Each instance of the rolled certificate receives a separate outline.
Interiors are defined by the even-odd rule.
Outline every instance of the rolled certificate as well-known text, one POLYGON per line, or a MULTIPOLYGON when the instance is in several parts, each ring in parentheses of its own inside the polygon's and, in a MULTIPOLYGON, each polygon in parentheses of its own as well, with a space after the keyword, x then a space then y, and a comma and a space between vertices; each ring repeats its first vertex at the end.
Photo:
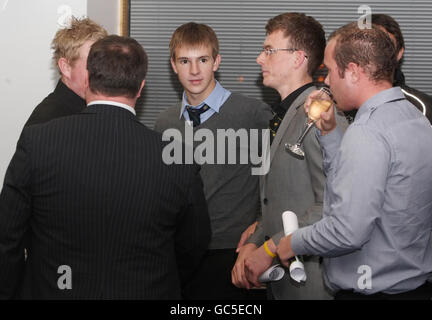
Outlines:
POLYGON ((281 280, 285 273, 285 270, 279 265, 281 264, 277 264, 275 265, 274 265, 265 271, 259 278, 259 280, 261 283, 273 281, 276 281, 281 280))
MULTIPOLYGON (((298 221, 297 217, 295 213, 291 211, 286 211, 282 213, 282 218, 285 236, 287 236, 293 232, 298 229, 298 221)), ((303 263, 299 260, 297 256, 295 256, 295 260, 291 262, 289 269, 290 275, 292 279, 298 282, 305 281, 307 278, 303 263)))

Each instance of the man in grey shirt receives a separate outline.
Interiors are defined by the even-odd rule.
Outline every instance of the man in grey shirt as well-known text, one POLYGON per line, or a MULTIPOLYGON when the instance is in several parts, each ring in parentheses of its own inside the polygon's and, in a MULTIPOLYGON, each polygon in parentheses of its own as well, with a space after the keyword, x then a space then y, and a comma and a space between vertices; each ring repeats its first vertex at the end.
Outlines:
POLYGON ((358 109, 355 120, 343 136, 337 128, 332 112, 322 113, 317 125, 319 138, 324 151, 324 168, 327 178, 323 212, 323 219, 313 225, 299 229, 279 242, 277 253, 286 266, 291 256, 309 254, 324 256, 325 280, 336 293, 335 299, 377 298, 382 299, 430 299, 430 285, 426 281, 432 271, 432 243, 431 238, 432 216, 432 154, 430 146, 432 139, 432 129, 427 119, 407 101, 399 87, 392 88, 392 75, 397 64, 395 51, 388 36, 378 28, 360 30, 355 22, 343 27, 332 34, 326 48, 324 61, 329 71, 326 81, 340 109, 347 110, 358 109))

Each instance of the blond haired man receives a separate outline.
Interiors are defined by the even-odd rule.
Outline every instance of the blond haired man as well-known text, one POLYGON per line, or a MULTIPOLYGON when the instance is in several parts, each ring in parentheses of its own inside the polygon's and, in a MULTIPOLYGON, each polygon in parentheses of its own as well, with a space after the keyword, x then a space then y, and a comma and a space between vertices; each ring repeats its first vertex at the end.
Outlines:
POLYGON ((58 30, 52 42, 53 58, 55 64, 61 76, 54 91, 45 98, 34 110, 25 124, 25 126, 46 122, 55 118, 75 114, 83 110, 86 106, 84 98, 85 88, 86 61, 91 45, 98 40, 107 36, 107 31, 89 18, 84 18, 80 19, 72 17, 69 27, 58 30))

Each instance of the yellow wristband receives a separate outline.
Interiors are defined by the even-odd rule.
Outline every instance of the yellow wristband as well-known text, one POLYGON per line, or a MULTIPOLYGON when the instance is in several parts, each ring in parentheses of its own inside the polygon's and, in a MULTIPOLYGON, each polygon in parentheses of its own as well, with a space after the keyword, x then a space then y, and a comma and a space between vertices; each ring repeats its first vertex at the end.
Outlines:
POLYGON ((267 242, 266 240, 264 243, 264 248, 266 252, 270 257, 275 258, 276 256, 277 255, 273 253, 273 251, 272 253, 268 247, 267 242))

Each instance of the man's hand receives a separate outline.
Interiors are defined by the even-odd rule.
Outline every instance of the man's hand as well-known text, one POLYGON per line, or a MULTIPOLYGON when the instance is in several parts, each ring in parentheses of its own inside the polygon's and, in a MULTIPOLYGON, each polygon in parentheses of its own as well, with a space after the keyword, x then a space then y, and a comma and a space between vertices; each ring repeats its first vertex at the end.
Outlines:
MULTIPOLYGON (((333 105, 325 112, 321 112, 320 119, 315 122, 316 127, 321 131, 321 135, 325 135, 331 132, 336 127, 336 123, 334 107, 333 105)), ((314 99, 317 99, 318 96, 324 95, 325 99, 330 99, 329 95, 328 97, 324 92, 319 90, 315 90, 310 93, 304 104, 305 112, 308 113, 309 107, 314 99)))
POLYGON ((240 249, 251 235, 255 232, 256 227, 258 223, 258 221, 256 221, 247 228, 242 234, 237 246, 236 252, 239 253, 240 251, 240 249))
MULTIPOLYGON (((258 280, 259 276, 267 270, 271 266, 273 259, 265 250, 263 245, 252 252, 249 256, 245 261, 245 271, 247 280, 251 283, 256 287, 261 287, 262 285, 258 280)), ((276 253, 276 246, 271 238, 270 240, 267 241, 268 248, 271 252, 276 253)))
POLYGON ((283 237, 280 241, 277 247, 277 255, 278 255, 281 262, 285 267, 289 268, 290 263, 289 260, 290 259, 295 256, 295 254, 292 249, 291 246, 291 239, 292 235, 290 233, 290 235, 283 237))
POLYGON ((252 252, 257 249, 256 244, 250 243, 239 248, 239 253, 235 264, 231 272, 232 282, 236 287, 250 289, 253 285, 247 279, 245 273, 245 268, 244 263, 245 259, 249 257, 252 252))

